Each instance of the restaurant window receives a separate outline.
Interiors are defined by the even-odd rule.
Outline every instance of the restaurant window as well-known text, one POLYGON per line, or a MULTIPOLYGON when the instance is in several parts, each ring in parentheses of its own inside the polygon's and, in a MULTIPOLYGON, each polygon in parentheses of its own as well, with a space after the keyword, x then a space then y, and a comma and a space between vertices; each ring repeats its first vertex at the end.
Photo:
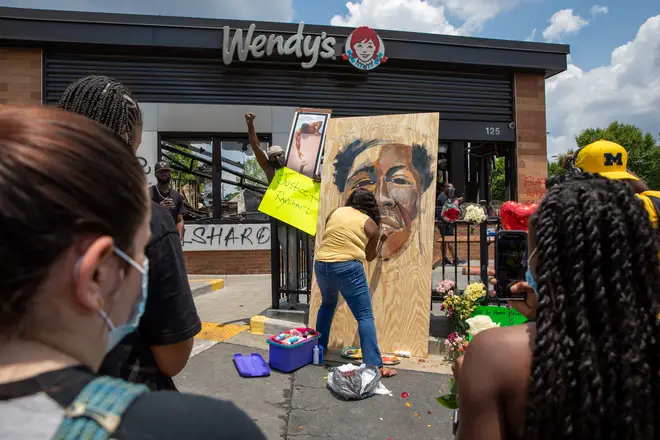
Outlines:
MULTIPOLYGON (((186 214, 184 218, 187 222, 198 222, 205 223, 221 221, 234 222, 246 222, 265 221, 269 218, 257 210, 267 186, 267 182, 265 174, 258 164, 246 136, 231 135, 196 136, 188 134, 184 136, 160 134, 160 159, 168 162, 173 170, 171 186, 182 194, 186 203, 186 214)), ((260 138, 261 147, 265 152, 269 146, 269 138, 260 138)))

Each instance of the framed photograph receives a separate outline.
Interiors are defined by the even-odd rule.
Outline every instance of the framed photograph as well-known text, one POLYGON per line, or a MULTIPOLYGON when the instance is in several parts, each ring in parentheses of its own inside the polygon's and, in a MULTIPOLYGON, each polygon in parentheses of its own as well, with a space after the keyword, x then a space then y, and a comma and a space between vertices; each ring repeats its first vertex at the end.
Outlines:
POLYGON ((323 109, 311 109, 299 108, 295 113, 286 153, 286 167, 307 176, 311 178, 320 171, 320 163, 323 156, 327 125, 331 115, 331 110, 323 109))

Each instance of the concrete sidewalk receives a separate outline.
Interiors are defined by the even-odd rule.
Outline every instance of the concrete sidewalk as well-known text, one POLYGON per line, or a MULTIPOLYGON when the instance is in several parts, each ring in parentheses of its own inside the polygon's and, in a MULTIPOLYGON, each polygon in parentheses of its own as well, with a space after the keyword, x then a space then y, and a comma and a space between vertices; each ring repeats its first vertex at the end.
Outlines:
MULTIPOLYGON (((202 332, 196 337, 192 356, 196 356, 222 342, 237 344, 255 349, 268 351, 266 339, 270 335, 307 324, 307 313, 296 314, 287 316, 286 309, 280 318, 265 317, 262 334, 254 334, 249 331, 250 319, 256 316, 265 316, 271 304, 270 275, 235 275, 224 277, 224 289, 196 296, 195 301, 203 326, 202 332)), ((439 309, 439 304, 434 304, 431 313, 431 320, 429 344, 429 357, 425 359, 414 358, 404 359, 397 368, 414 371, 447 374, 451 374, 451 365, 446 361, 444 351, 444 339, 451 331, 451 324, 439 309)), ((340 357, 337 349, 326 354, 326 359, 341 362, 346 362, 340 357)), ((305 309, 306 305, 302 300, 301 309, 305 309)))
MULTIPOLYGON (((383 380, 383 384, 391 391, 392 396, 376 396, 360 401, 347 402, 333 395, 326 386, 327 368, 310 365, 291 374, 272 372, 269 378, 241 379, 233 365, 232 356, 236 353, 259 353, 267 360, 268 355, 266 351, 229 342, 216 345, 191 359, 183 372, 174 380, 181 391, 205 395, 231 401, 248 413, 262 429, 269 440, 354 439, 370 440, 399 439, 451 439, 451 420, 452 412, 440 406, 435 399, 448 391, 447 380, 451 376, 399 370, 398 377, 383 380), (405 391, 409 396, 405 400, 401 396, 405 391)), ((338 365, 328 361, 333 366, 338 365)))

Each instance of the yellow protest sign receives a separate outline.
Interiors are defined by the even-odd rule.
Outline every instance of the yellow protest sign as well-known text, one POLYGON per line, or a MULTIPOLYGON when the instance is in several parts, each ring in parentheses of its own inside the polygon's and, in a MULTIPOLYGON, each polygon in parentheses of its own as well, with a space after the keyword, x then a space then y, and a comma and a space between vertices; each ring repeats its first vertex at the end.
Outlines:
POLYGON ((259 211, 314 236, 316 233, 316 229, 320 196, 320 183, 315 182, 310 178, 288 168, 280 168, 276 173, 260 204, 259 211))

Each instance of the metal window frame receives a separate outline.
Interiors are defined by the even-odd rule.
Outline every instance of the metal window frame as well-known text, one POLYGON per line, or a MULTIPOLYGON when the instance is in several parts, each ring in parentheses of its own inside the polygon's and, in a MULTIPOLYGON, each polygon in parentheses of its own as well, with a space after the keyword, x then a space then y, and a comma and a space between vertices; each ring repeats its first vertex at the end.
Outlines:
MULTIPOLYGON (((216 217, 216 213, 222 214, 222 199, 215 197, 215 194, 222 194, 222 184, 224 183, 222 177, 222 142, 249 142, 247 133, 223 132, 180 132, 158 131, 158 137, 157 156, 159 160, 163 155, 163 150, 161 144, 163 140, 174 139, 193 141, 197 140, 202 141, 210 141, 212 146, 212 160, 211 183, 214 196, 212 209, 213 217, 207 220, 190 222, 186 224, 239 224, 243 223, 258 224, 267 224, 271 220, 256 220, 252 219, 240 220, 228 220, 220 217, 216 217)), ((258 135, 260 142, 265 142, 272 143, 272 133, 263 133, 258 135)), ((239 182, 235 183, 231 182, 238 188, 244 188, 239 182)))

